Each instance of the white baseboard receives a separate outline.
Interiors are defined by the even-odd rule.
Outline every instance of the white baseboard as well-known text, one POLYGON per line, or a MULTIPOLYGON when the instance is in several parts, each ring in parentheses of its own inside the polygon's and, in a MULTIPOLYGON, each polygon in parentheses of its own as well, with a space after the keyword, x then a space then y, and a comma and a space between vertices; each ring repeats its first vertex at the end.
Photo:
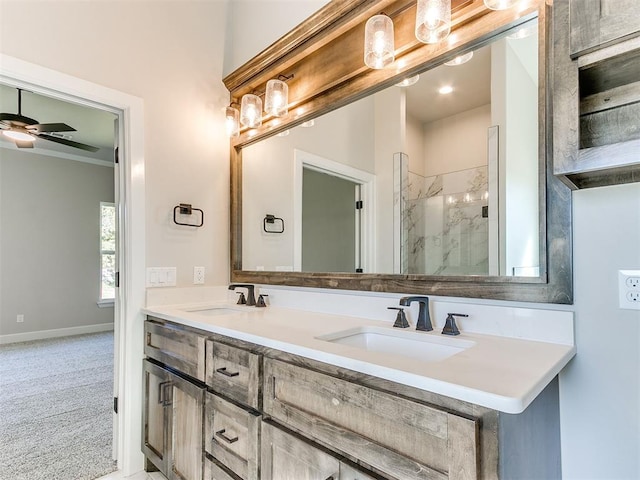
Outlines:
POLYGON ((102 332, 114 330, 114 323, 103 323, 94 325, 82 326, 65 328, 22 333, 16 334, 0 335, 0 344, 6 344, 30 341, 52 338, 62 337, 76 335, 102 332))

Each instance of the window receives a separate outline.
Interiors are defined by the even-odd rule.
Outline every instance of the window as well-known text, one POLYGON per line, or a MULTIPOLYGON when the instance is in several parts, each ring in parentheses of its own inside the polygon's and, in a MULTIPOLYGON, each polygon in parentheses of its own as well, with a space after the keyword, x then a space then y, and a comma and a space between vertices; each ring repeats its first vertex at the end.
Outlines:
POLYGON ((100 202, 100 251, 101 255, 100 270, 100 276, 101 280, 100 287, 100 296, 99 303, 107 304, 112 303, 115 297, 116 256, 116 214, 115 203, 100 202))

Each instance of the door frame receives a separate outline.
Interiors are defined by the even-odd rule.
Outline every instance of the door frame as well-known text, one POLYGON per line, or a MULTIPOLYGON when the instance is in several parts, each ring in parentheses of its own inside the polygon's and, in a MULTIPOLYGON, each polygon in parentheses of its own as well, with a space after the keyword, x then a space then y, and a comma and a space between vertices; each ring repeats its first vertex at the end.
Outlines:
POLYGON ((363 204, 361 215, 361 267, 365 273, 375 273, 375 175, 335 161, 298 149, 294 149, 293 176, 293 257, 294 271, 301 272, 302 262, 302 209, 303 169, 306 167, 322 173, 339 177, 360 185, 363 204))
POLYGON ((118 140, 120 159, 116 201, 120 220, 118 268, 120 272, 120 286, 117 290, 114 308, 114 340, 118 354, 116 361, 117 394, 119 399, 115 442, 118 468, 126 477, 144 469, 144 458, 140 449, 141 439, 142 369, 139 359, 143 357, 143 315, 141 311, 145 304, 145 176, 143 99, 125 93, 0 53, 0 81, 10 85, 25 87, 32 91, 62 100, 102 109, 118 115, 120 126, 118 140))

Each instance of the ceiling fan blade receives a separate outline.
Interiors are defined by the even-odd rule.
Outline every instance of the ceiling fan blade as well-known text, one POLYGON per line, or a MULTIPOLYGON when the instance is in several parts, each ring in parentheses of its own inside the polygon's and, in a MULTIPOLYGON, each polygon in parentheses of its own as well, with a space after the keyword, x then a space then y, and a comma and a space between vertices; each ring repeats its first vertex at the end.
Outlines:
POLYGON ((100 148, 89 145, 65 139, 44 134, 42 135, 38 135, 38 138, 43 139, 57 143, 72 147, 81 149, 92 152, 97 152, 100 148))
POLYGON ((36 124, 28 125, 26 128, 31 131, 32 130, 37 133, 50 132, 60 132, 77 131, 72 127, 63 123, 49 123, 45 124, 36 124))
POLYGON ((28 126, 32 125, 37 124, 37 120, 27 117, 10 113, 0 113, 0 122, 10 125, 14 124, 17 126, 28 126))
POLYGON ((18 148, 33 148, 33 143, 35 142, 29 141, 23 141, 15 140, 14 142, 18 148))

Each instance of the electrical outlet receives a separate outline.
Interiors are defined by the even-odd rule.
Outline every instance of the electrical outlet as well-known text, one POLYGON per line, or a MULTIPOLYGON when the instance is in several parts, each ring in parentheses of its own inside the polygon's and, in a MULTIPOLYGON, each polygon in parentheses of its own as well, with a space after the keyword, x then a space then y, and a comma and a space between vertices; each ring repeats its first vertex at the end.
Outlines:
POLYGON ((18 314, 17 317, 17 323, 23 323, 24 321, 24 314, 18 314))
POLYGON ((618 274, 619 284, 619 307, 622 309, 636 309, 640 310, 640 270, 619 270, 618 274))
POLYGON ((204 284, 205 272, 205 267, 201 266, 195 266, 193 270, 193 284, 204 284))

